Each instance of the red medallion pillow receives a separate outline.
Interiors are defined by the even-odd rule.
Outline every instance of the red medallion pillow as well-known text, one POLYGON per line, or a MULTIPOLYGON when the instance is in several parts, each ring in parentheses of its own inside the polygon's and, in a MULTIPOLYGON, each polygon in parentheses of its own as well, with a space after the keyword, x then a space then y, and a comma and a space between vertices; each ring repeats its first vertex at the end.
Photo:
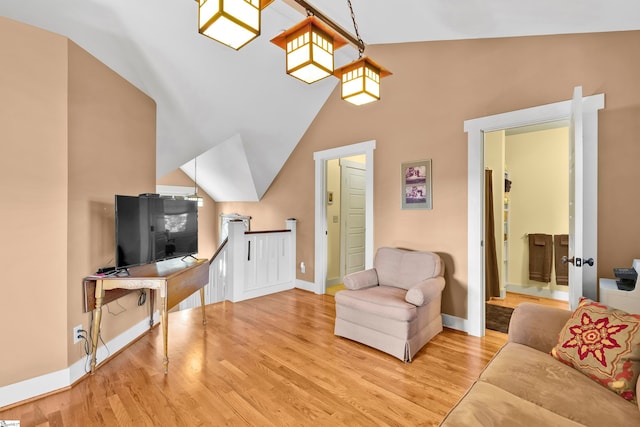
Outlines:
POLYGON ((551 351, 552 356, 562 362, 578 370, 628 400, 635 401, 635 389, 640 371, 640 315, 631 314, 597 303, 586 298, 581 298, 579 305, 560 332, 558 343, 551 351))

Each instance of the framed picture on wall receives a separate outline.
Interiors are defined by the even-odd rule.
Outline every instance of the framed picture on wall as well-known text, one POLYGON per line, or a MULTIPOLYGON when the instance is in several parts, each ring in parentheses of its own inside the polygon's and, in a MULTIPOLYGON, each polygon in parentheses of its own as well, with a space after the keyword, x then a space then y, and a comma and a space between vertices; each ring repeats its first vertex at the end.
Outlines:
POLYGON ((432 164, 431 159, 418 161, 402 163, 401 168, 401 198, 402 202, 401 207, 404 210, 409 210, 432 209, 432 164))

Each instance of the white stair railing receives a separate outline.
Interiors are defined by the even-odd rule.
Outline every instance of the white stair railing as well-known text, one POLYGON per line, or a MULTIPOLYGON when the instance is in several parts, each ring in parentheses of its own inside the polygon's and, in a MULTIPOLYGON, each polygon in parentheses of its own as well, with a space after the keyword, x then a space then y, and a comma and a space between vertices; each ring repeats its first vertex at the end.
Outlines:
MULTIPOLYGON (((243 221, 230 221, 229 226, 229 236, 221 245, 210 261, 209 282, 205 287, 205 305, 227 300, 236 302, 294 288, 296 272, 296 219, 287 219, 285 230, 254 231, 248 232, 243 221)), ((199 291, 179 303, 179 310, 200 307, 199 291)))

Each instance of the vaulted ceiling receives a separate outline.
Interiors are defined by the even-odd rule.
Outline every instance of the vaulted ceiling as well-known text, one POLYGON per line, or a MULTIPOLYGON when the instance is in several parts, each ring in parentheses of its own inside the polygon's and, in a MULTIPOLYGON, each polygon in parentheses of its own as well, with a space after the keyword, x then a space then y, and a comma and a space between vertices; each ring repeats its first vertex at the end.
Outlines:
MULTIPOLYGON (((301 20, 305 13, 290 0, 277 0, 263 11, 261 36, 238 52, 198 34, 196 26, 198 2, 192 0, 1 0, 0 15, 45 29, 68 37, 154 99, 157 104, 157 177, 181 167, 192 179, 195 171, 193 159, 197 157, 197 185, 217 201, 255 201, 261 198, 338 82, 332 77, 308 86, 284 73, 284 51, 269 42, 271 38, 301 20)), ((351 0, 360 32, 366 44, 386 44, 424 41, 612 31, 640 29, 640 3, 636 0, 541 0, 528 2, 508 0, 351 0)), ((353 28, 346 0, 308 0, 312 5, 351 32, 353 28)), ((336 67, 357 58, 357 50, 348 47, 336 51, 336 67)))

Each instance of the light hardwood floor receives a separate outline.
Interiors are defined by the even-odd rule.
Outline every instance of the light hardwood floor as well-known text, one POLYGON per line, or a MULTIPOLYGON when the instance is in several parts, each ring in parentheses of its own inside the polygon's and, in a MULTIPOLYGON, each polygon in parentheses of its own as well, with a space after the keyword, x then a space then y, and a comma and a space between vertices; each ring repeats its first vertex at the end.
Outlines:
POLYGON ((484 338, 470 337, 463 333, 447 329, 427 344, 416 356, 412 363, 404 363, 384 353, 333 335, 335 308, 333 297, 299 290, 293 290, 237 303, 223 302, 207 306, 207 329, 202 328, 200 308, 169 314, 169 374, 165 376, 162 369, 162 338, 157 327, 97 369, 96 375, 87 377, 71 389, 0 412, 0 420, 21 420, 21 426, 126 426, 311 425, 315 426, 436 425, 463 394, 495 353, 506 341, 506 335, 489 330, 484 338))
POLYGON ((557 300, 553 299, 510 292, 507 292, 505 298, 500 298, 492 297, 488 303, 505 307, 515 308, 518 305, 523 302, 528 302, 565 309, 565 310, 569 310, 569 305, 567 301, 557 300))

